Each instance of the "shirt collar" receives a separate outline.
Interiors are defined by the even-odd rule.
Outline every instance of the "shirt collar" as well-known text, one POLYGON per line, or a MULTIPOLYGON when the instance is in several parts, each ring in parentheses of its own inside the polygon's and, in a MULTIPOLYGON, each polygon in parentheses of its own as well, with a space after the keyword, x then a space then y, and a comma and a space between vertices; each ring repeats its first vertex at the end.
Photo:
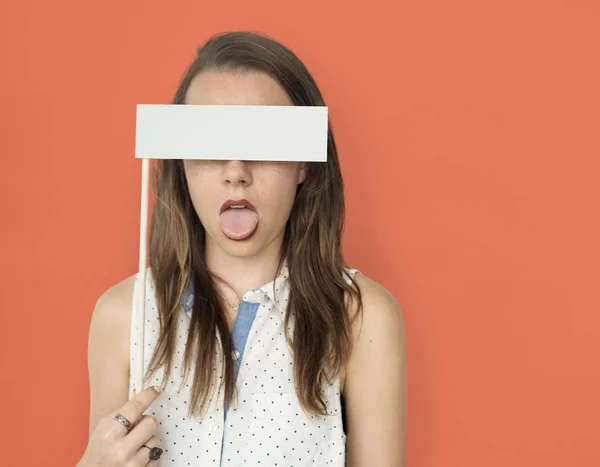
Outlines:
MULTIPOLYGON (((275 279, 254 290, 246 292, 245 297, 248 295, 254 296, 252 300, 256 297, 256 301, 261 302, 261 295, 266 296, 277 308, 283 312, 286 308, 285 303, 280 304, 278 301, 284 298, 284 294, 287 294, 289 271, 286 259, 284 260, 278 274, 275 279)), ((190 282, 184 292, 182 299, 182 307, 184 312, 190 316, 194 300, 194 290, 193 283, 190 282)))
POLYGON ((279 308, 278 300, 282 298, 287 293, 289 273, 288 265, 286 260, 284 260, 278 274, 277 275, 274 280, 262 286, 257 290, 263 293, 279 308))

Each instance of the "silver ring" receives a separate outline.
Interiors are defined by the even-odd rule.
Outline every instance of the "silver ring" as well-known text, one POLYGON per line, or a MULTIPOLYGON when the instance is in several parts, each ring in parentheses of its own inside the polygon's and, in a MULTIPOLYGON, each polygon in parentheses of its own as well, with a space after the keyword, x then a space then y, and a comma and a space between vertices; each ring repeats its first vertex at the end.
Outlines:
POLYGON ((131 428, 131 424, 132 425, 130 421, 119 413, 118 413, 113 416, 113 419, 117 421, 124 426, 127 430, 128 432, 131 428))
POLYGON ((159 460, 163 452, 164 451, 160 448, 156 447, 152 447, 152 448, 144 444, 144 445, 141 446, 144 447, 148 449, 149 451, 149 459, 152 460, 159 460))

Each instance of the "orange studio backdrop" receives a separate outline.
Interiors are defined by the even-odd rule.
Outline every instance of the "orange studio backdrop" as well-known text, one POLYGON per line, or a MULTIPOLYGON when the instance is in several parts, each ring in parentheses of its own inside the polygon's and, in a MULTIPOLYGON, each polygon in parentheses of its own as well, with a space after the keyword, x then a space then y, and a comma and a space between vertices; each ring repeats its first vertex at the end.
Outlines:
POLYGON ((546 1, 376 1, 232 2, 109 0, 102 2, 26 0, 1 6, 0 141, 1 265, 0 322, 2 467, 75 465, 86 446, 88 431, 87 335, 93 306, 103 290, 137 270, 141 162, 134 159, 135 104, 168 102, 197 47, 214 32, 246 28, 267 33, 292 48, 308 66, 324 93, 336 132, 347 191, 347 225, 343 245, 348 262, 387 287, 401 304, 406 326, 408 374, 408 463, 410 467, 600 466, 600 272, 600 85, 600 6, 592 0, 546 1))

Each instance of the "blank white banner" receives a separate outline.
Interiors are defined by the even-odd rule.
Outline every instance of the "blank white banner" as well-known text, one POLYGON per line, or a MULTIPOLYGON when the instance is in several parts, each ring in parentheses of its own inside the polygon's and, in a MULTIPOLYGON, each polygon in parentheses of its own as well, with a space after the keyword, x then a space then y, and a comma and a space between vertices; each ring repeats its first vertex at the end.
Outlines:
POLYGON ((251 160, 258 161, 306 161, 327 162, 328 108, 321 106, 175 105, 139 104, 137 108, 135 157, 149 159, 251 160))

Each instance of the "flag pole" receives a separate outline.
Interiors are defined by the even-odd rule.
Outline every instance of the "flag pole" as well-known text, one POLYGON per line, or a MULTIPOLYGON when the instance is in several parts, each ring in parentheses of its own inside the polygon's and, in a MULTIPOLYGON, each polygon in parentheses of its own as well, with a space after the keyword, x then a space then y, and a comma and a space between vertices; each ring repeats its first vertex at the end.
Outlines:
POLYGON ((146 297, 146 273, 148 213, 149 179, 150 165, 149 158, 142 158, 142 165, 141 202, 140 228, 139 273, 138 277, 137 314, 138 339, 137 356, 136 360, 137 364, 136 373, 136 393, 143 391, 144 363, 144 339, 145 319, 146 297))
POLYGON ((328 108, 324 106, 313 106, 215 105, 137 104, 136 116, 135 157, 142 160, 141 202, 138 287, 136 295, 136 307, 137 321, 130 324, 137 327, 137 343, 135 368, 130 369, 135 372, 135 394, 143 390, 146 346, 145 340, 146 306, 146 287, 148 244, 148 203, 150 179, 150 163, 152 159, 201 160, 230 160, 239 159, 257 161, 327 162, 328 134, 328 108))

